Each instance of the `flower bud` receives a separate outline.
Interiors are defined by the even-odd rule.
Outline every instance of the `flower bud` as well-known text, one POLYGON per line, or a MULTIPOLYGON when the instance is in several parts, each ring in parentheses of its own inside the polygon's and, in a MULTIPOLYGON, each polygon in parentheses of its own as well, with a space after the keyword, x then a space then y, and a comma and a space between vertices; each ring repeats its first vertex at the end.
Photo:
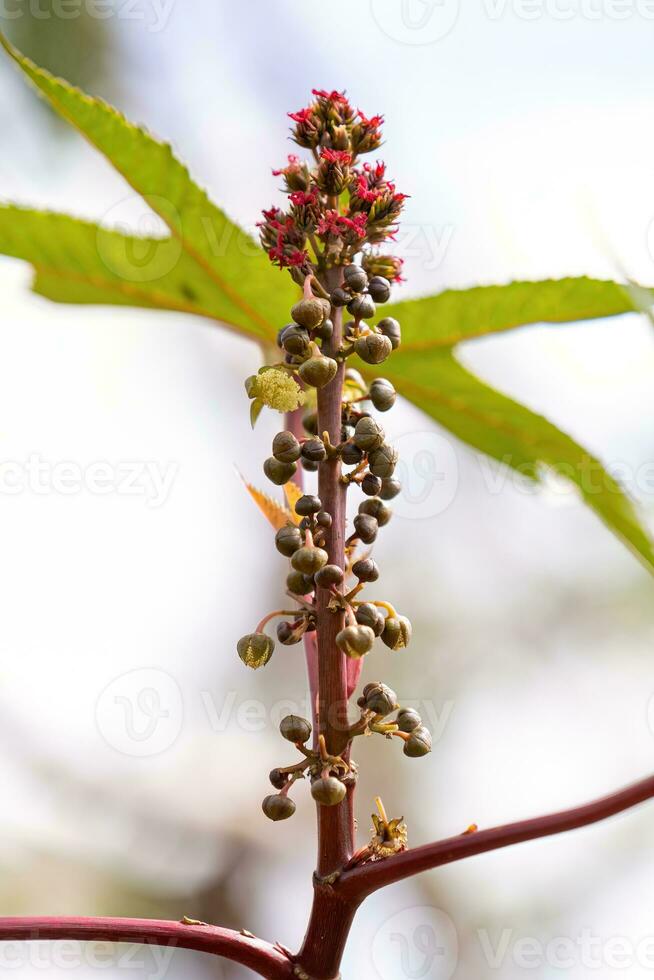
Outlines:
POLYGON ((312 577, 294 570, 288 574, 286 581, 286 587, 291 594, 302 596, 310 594, 314 591, 314 585, 312 577))
POLYGON ((380 364, 389 356, 392 350, 391 340, 381 334, 375 333, 371 333, 357 339, 354 346, 355 353, 365 362, 369 364, 380 364))
POLYGON ((238 641, 237 648, 238 655, 245 665, 253 669, 257 669, 267 664, 273 654, 274 648, 274 641, 267 635, 263 633, 253 633, 243 637, 238 641))
POLYGON ((397 395, 393 385, 385 379, 381 378, 377 378, 371 383, 369 391, 369 397, 373 405, 378 411, 383 412, 387 411, 392 408, 395 403, 397 395))
POLYGON ((280 621, 277 626, 277 638, 280 643, 287 646, 293 645, 299 642, 304 634, 305 630, 305 626, 304 621, 300 622, 298 626, 286 621, 280 621))
POLYGON ((356 465, 361 462, 364 456, 364 451, 352 442, 346 442, 342 447, 340 451, 343 463, 347 465, 356 465))
POLYGON ((376 310, 375 303, 369 295, 365 294, 356 295, 348 302, 347 307, 348 312, 357 320, 364 320, 369 319, 375 316, 376 310))
POLYGON ((294 569, 308 576, 312 576, 327 563, 328 559, 327 552, 320 548, 305 546, 296 551, 291 558, 291 563, 294 569))
POLYGON ((393 475, 397 462, 398 454, 389 444, 385 444, 372 452, 368 457, 369 470, 374 475, 379 477, 383 480, 393 475))
POLYGON ((283 331, 281 339, 283 349, 289 354, 299 357, 306 357, 310 350, 310 340, 309 335, 306 330, 294 324, 292 324, 283 331))
POLYGON ((379 569, 375 561, 370 558, 365 558, 359 560, 352 565, 352 572, 360 582, 375 582, 379 577, 379 569))
POLYGON ((322 510, 316 514, 316 522, 321 528, 327 529, 332 526, 332 516, 326 511, 322 510))
POLYGON ((322 508, 322 502, 318 496, 306 494, 299 498, 295 505, 296 514, 300 516, 310 516, 319 512, 322 508))
POLYGON ((382 480, 374 475, 369 473, 363 479, 361 483, 361 490, 368 496, 377 496, 380 492, 382 488, 382 480))
POLYGON ((300 456, 300 445, 297 439, 291 431, 283 431, 275 435, 272 446, 272 455, 279 461, 283 463, 289 463, 296 462, 300 456))
POLYGON ((290 557, 302 546, 303 542, 301 534, 297 527, 289 524, 284 526, 277 531, 275 537, 275 545, 278 551, 286 557, 290 557))
POLYGON ((377 325, 377 330, 389 339, 394 350, 400 346, 401 340, 401 328, 399 322, 395 319, 391 317, 386 317, 379 321, 377 325))
POLYGON ((359 506, 358 510, 360 514, 368 514, 376 519, 380 527, 385 525, 389 522, 392 513, 389 507, 378 497, 374 497, 363 501, 359 506))
POLYGON ((382 485, 379 491, 379 496, 384 500, 389 500, 394 498, 401 492, 401 484, 395 477, 389 477, 382 480, 382 485))
POLYGON ((302 299, 292 307, 291 314, 294 321, 309 331, 320 325, 325 318, 325 310, 323 303, 320 299, 302 299))
POLYGON ((269 780, 273 787, 280 790, 287 784, 289 777, 287 773, 282 772, 278 767, 269 772, 269 780))
POLYGON ((313 334, 316 337, 324 341, 329 341, 332 337, 334 328, 332 319, 326 318, 319 326, 314 329, 313 334))
POLYGON ((326 459, 327 453, 323 442, 319 439, 311 439, 306 441, 302 444, 301 453, 303 459, 311 462, 320 463, 326 459))
POLYGON ((317 586, 324 588, 341 585, 344 579, 344 572, 338 565, 328 564, 322 567, 315 575, 314 579, 317 586))
POLYGON ((317 779, 312 783, 311 790, 311 795, 315 801, 324 806, 333 806, 339 804, 344 798, 346 794, 346 788, 342 781, 334 777, 330 776, 317 779))
POLYGON ((263 800, 262 809, 265 815, 270 819, 274 821, 284 820, 290 817, 295 813, 296 807, 292 799, 285 795, 274 794, 268 796, 263 800))
POLYGON ((296 744, 303 744, 307 742, 311 736, 312 731, 312 727, 309 721, 297 715, 287 715, 280 721, 280 732, 284 738, 296 744))
POLYGON ((368 292, 376 303, 383 304, 389 301, 391 291, 391 284, 387 279, 382 276, 373 276, 370 280, 368 286, 368 292))
POLYGON ((412 628, 409 620, 405 617, 400 616, 398 617, 387 617, 381 639, 391 650, 396 651, 404 648, 408 646, 410 642, 412 634, 412 628))
POLYGON ((381 636, 385 625, 385 618, 379 608, 371 603, 363 603, 356 607, 355 613, 358 624, 371 628, 376 637, 381 636))
POLYGON ((396 719, 399 730, 405 733, 411 733, 422 725, 422 719, 418 712, 413 709, 407 708, 401 708, 396 719))
POLYGON ((397 696, 393 690, 382 682, 366 685, 363 694, 364 705, 366 709, 373 711, 377 714, 384 716, 388 715, 397 708, 397 696))
POLYGON ((377 536, 379 527, 378 523, 375 518, 369 516, 364 514, 358 514, 354 519, 354 525, 356 536, 365 544, 372 544, 375 540, 377 536))
POLYGON ((281 462, 274 457, 270 457, 263 463, 263 469, 267 478, 276 485, 281 486, 288 482, 296 472, 297 466, 295 462, 291 462, 287 463, 281 462))
POLYGON ((405 741, 403 751, 406 756, 415 758, 424 756, 431 752, 432 746, 432 738, 430 732, 424 726, 420 726, 411 732, 408 739, 405 741))
POLYGON ((347 266, 344 271, 344 279, 346 287, 356 293, 362 293, 368 285, 368 278, 365 272, 360 266, 353 264, 347 266))
POLYGON ((341 287, 337 287, 331 294, 331 304, 335 307, 343 307, 347 305, 352 298, 351 294, 341 287))
POLYGON ((336 642, 339 648, 348 656, 354 659, 358 659, 362 657, 370 651, 374 643, 375 635, 372 629, 366 626, 347 626, 336 635, 336 642))
POLYGON ((328 384, 335 376, 337 372, 338 366, 337 362, 333 359, 320 354, 308 359, 299 367, 298 374, 305 383, 313 387, 321 388, 328 384))
POLYGON ((317 412, 312 412, 304 415, 303 420, 303 426, 305 430, 309 435, 316 436, 318 431, 318 419, 317 412))
POLYGON ((369 452, 377 448, 383 443, 384 433, 382 429, 373 418, 368 417, 364 417, 359 419, 356 425, 354 435, 354 442, 358 448, 365 452, 369 452))

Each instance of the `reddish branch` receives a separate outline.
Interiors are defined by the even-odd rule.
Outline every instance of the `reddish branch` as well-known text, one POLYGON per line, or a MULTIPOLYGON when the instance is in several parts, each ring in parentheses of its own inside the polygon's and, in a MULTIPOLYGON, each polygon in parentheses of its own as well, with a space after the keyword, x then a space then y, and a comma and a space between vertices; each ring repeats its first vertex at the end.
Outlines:
POLYGON ((8 918, 4 917, 0 919, 0 940, 47 940, 68 939, 138 943, 177 947, 215 954, 239 963, 272 980, 284 980, 293 975, 293 964, 281 949, 249 935, 209 925, 194 925, 162 920, 108 918, 42 917, 8 918))
POLYGON ((654 797, 654 776, 650 776, 622 790, 579 807, 482 831, 464 834, 409 850, 382 862, 365 865, 343 873, 338 882, 337 891, 342 899, 359 903, 367 896, 381 887, 397 882, 415 874, 469 857, 511 845, 572 830, 595 823, 635 806, 654 797))

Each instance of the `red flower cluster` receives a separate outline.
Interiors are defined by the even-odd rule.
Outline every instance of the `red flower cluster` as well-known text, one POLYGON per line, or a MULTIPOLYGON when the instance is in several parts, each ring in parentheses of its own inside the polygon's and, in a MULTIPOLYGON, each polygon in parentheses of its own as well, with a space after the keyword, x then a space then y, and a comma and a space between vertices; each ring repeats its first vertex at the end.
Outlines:
POLYGON ((275 207, 263 212, 263 220, 259 224, 261 241, 272 261, 281 267, 299 268, 303 275, 323 268, 328 264, 348 264, 357 253, 362 253, 362 260, 384 269, 383 275, 392 280, 400 278, 401 261, 390 256, 380 256, 364 250, 366 246, 375 246, 393 238, 406 195, 397 192, 393 182, 386 180, 384 163, 356 165, 358 156, 376 149, 381 144, 381 115, 369 117, 352 107, 344 92, 313 89, 314 100, 309 106, 289 115, 294 124, 291 137, 298 145, 312 150, 313 166, 294 155, 289 155, 287 165, 272 172, 282 178, 290 201, 287 211, 275 207))

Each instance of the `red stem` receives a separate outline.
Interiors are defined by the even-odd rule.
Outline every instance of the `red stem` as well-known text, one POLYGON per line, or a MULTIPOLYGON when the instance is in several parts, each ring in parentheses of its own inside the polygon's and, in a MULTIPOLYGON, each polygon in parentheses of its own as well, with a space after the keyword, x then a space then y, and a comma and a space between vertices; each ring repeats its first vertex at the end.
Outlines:
POLYGON ((189 925, 174 921, 139 919, 68 917, 2 917, 0 921, 0 941, 15 940, 42 940, 75 939, 86 941, 110 941, 171 946, 211 953, 239 963, 272 980, 286 980, 294 975, 292 961, 278 948, 261 940, 238 932, 209 925, 189 925))
POLYGON ((654 797, 654 776, 650 776, 622 790, 579 807, 482 831, 461 835, 408 850, 396 856, 380 862, 362 866, 343 873, 335 889, 341 899, 359 902, 379 888, 395 883, 415 874, 472 856, 519 843, 572 830, 595 823, 635 806, 654 797))

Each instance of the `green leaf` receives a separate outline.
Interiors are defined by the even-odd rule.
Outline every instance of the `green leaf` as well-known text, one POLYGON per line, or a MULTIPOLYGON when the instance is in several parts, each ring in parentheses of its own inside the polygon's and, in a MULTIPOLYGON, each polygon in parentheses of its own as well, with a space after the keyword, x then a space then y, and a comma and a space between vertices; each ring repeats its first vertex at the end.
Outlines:
MULTIPOLYGON (((284 323, 297 292, 287 276, 274 269, 259 246, 210 201, 206 193, 192 180, 186 167, 176 159, 170 146, 157 140, 144 130, 127 121, 119 112, 101 100, 90 97, 62 80, 57 79, 22 55, 0 33, 0 43, 40 93, 55 110, 103 154, 128 183, 165 222, 184 255, 213 286, 214 296, 211 306, 221 319, 251 336, 264 340, 274 340, 279 325, 284 323)), ((47 277, 41 286, 60 301, 68 301, 67 290, 47 277)), ((77 302, 84 291, 76 290, 77 302)))
POLYGON ((449 348, 461 342, 528 325, 544 323, 560 324, 614 316, 628 312, 640 312, 654 302, 654 290, 605 280, 578 277, 555 280, 533 281, 518 281, 503 285, 482 286, 456 290, 447 290, 432 296, 395 303, 384 307, 383 315, 396 317, 402 324, 403 350, 424 351, 436 348, 449 348))
MULTIPOLYGON (((532 480, 540 480, 546 467, 553 470, 576 486, 583 500, 643 563, 649 571, 654 572, 654 544, 640 520, 636 508, 623 489, 595 457, 546 419, 498 392, 475 377, 458 362, 451 351, 439 350, 417 353, 400 348, 377 372, 390 380, 399 392, 461 440, 532 480)), ((366 366, 363 371, 370 376, 373 370, 366 366)))

